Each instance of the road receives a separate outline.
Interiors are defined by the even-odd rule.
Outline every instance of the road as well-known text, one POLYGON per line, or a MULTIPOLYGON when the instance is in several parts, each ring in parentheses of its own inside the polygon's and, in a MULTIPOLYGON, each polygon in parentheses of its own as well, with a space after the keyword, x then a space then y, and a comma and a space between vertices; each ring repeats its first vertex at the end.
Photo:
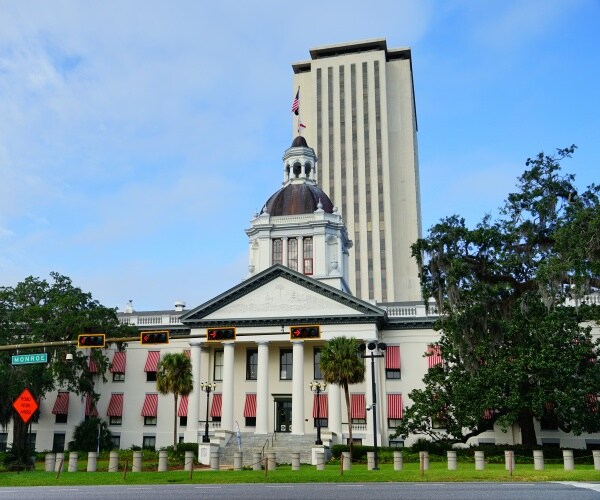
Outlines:
POLYGON ((234 499, 241 498, 245 500, 284 499, 297 500, 326 498, 328 500, 346 500, 370 498, 380 500, 478 500, 482 498, 489 500, 563 500, 574 496, 579 500, 600 500, 600 483, 564 482, 522 483, 485 483, 328 483, 290 484, 242 484, 196 485, 100 486, 0 488, 0 500, 9 499, 29 500, 111 499, 124 498, 131 500, 162 500, 166 498, 187 499, 234 499))

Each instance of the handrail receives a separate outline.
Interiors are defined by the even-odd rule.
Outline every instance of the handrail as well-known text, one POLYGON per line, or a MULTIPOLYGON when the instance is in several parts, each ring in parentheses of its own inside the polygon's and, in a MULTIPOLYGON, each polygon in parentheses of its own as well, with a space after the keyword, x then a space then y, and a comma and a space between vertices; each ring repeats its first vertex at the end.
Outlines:
POLYGON ((263 445, 261 452, 261 457, 264 457, 264 453, 265 447, 269 445, 269 440, 267 437, 267 439, 263 445))

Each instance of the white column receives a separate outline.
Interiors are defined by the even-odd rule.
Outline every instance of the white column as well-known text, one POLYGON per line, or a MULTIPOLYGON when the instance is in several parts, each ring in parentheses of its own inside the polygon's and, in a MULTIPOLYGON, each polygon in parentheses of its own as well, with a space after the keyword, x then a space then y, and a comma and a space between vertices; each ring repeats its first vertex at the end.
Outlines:
POLYGON ((288 237, 283 237, 282 240, 282 263, 284 266, 288 266, 288 237))
POLYGON ((255 434, 269 434, 269 429, 268 423, 269 415, 269 387, 268 383, 269 379, 269 343, 266 341, 260 341, 258 344, 258 350, 257 389, 256 427, 255 434))
POLYGON ((305 431, 304 421, 305 417, 304 412, 304 396, 306 388, 304 382, 304 341, 292 341, 293 347, 293 368, 292 391, 292 434, 300 435, 304 435, 305 431))
POLYGON ((328 408, 329 412, 328 419, 328 427, 329 431, 337 435, 337 444, 343 444, 342 439, 342 429, 341 406, 341 389, 339 385, 331 384, 327 386, 328 394, 328 408))
POLYGON ((223 368, 222 397, 221 429, 229 431, 234 431, 233 420, 234 392, 234 350, 235 346, 234 342, 224 342, 223 368))
POLYGON ((304 264, 303 243, 303 239, 302 235, 297 237, 297 241, 298 249, 297 247, 298 263, 298 267, 297 271, 304 275, 304 264))
POLYGON ((187 427, 184 436, 185 442, 198 442, 200 397, 202 392, 200 388, 201 379, 200 374, 200 361, 201 347, 202 343, 197 340, 190 341, 191 351, 191 356, 193 383, 193 389, 188 398, 188 404, 187 427))

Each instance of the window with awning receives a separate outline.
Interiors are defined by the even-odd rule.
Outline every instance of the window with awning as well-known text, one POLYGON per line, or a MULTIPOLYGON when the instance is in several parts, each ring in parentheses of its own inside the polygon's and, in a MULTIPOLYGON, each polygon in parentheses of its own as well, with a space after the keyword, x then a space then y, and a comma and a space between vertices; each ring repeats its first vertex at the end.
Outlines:
POLYGON ((98 416, 98 412, 96 406, 93 401, 93 399, 91 395, 87 395, 86 397, 85 416, 87 417, 91 416, 96 417, 98 416))
POLYGON ((178 416, 181 417, 187 417, 188 407, 188 395, 183 395, 185 396, 181 396, 178 411, 178 416))
POLYGON ((388 346, 385 352, 385 361, 386 379, 401 379, 400 360, 400 346, 388 346))
POLYGON ((141 416, 148 417, 157 417, 158 399, 158 394, 146 394, 141 413, 141 416))
POLYGON ((318 395, 314 393, 313 397, 313 418, 328 418, 328 395, 322 393, 318 395))
POLYGON ((160 358, 160 351, 149 351, 147 357, 146 364, 145 362, 144 372, 156 372, 158 369, 158 365, 160 358))
POLYGON ((402 394, 387 394, 387 401, 388 419, 403 419, 402 394))
POLYGON ((68 415, 69 399, 69 392, 58 392, 53 408, 52 413, 56 415, 68 415))
POLYGON ((437 344, 433 344, 428 346, 427 354, 428 360, 428 368, 432 368, 440 365, 443 366, 443 363, 441 347, 437 344))
POLYGON ((220 393, 213 393, 213 398, 210 412, 210 416, 214 418, 221 418, 222 402, 222 394, 220 393))
POLYGON ((351 401, 350 399, 351 407, 351 418, 359 420, 366 420, 366 402, 364 394, 351 394, 351 401))
POLYGON ((111 373, 125 373, 126 369, 126 352, 115 352, 110 369, 111 373))
POLYGON ((112 393, 107 410, 106 415, 110 417, 122 417, 123 413, 123 405, 124 395, 121 393, 112 393))
POLYGON ((89 369, 89 372, 92 373, 98 373, 98 368, 96 363, 90 356, 88 365, 89 369))
POLYGON ((244 417, 256 417, 256 394, 252 393, 248 393, 250 394, 246 394, 246 397, 244 409, 244 417))

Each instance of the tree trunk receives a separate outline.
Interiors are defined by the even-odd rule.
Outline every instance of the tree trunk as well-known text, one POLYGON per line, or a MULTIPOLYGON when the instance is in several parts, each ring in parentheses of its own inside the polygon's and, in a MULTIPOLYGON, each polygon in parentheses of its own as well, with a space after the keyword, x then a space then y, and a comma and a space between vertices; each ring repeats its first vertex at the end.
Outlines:
POLYGON ((177 446, 177 421, 178 407, 177 409, 178 394, 174 392, 174 429, 173 440, 174 438, 173 445, 175 449, 177 446))
POLYGON ((347 409, 348 422, 349 432, 349 443, 350 459, 352 462, 353 456, 353 442, 352 425, 352 421, 349 390, 348 383, 343 385, 347 409))
POLYGON ((27 434, 27 426, 22 420, 19 415, 15 412, 13 416, 13 441, 12 448, 15 450, 19 450, 21 453, 25 453, 25 449, 27 434))
POLYGON ((531 449, 537 447, 537 441, 535 429, 534 424, 534 420, 531 411, 527 410, 522 410, 519 415, 518 420, 521 432, 521 440, 523 447, 531 449))

